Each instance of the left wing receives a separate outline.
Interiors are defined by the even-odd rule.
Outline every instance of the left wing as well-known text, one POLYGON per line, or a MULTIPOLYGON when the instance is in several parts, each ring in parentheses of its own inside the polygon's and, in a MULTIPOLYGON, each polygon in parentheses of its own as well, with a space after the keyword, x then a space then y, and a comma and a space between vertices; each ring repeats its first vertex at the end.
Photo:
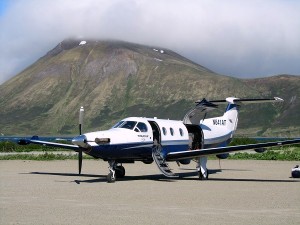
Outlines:
POLYGON ((39 140, 37 136, 34 136, 30 139, 22 139, 18 141, 18 144, 21 145, 35 144, 47 146, 63 148, 73 150, 77 152, 80 150, 79 146, 75 145, 67 144, 63 144, 54 142, 50 142, 44 141, 39 140))
POLYGON ((255 144, 243 145, 234 146, 222 147, 203 149, 191 150, 176 152, 171 152, 167 154, 166 159, 168 161, 175 161, 183 159, 188 159, 196 157, 212 155, 217 155, 217 154, 233 152, 246 150, 257 149, 276 146, 286 145, 300 143, 300 139, 292 139, 294 140, 290 140, 279 142, 272 142, 255 144))

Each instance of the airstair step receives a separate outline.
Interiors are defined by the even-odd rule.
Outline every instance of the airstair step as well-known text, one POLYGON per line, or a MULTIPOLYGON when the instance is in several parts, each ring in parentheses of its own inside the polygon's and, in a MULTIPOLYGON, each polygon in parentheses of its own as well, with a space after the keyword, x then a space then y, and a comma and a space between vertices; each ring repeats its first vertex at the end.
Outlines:
POLYGON ((161 172, 167 177, 173 178, 178 176, 172 172, 168 165, 165 161, 161 154, 162 147, 160 146, 162 145, 155 145, 157 146, 153 146, 152 153, 153 160, 154 160, 158 167, 161 172))

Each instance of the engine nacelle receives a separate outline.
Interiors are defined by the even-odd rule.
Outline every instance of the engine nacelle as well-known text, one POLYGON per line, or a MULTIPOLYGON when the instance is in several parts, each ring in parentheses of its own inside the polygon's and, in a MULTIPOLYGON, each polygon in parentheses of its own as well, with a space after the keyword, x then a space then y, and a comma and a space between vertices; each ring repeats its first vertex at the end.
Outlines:
POLYGON ((217 157, 217 158, 221 159, 225 159, 229 157, 229 153, 225 153, 216 155, 217 157))

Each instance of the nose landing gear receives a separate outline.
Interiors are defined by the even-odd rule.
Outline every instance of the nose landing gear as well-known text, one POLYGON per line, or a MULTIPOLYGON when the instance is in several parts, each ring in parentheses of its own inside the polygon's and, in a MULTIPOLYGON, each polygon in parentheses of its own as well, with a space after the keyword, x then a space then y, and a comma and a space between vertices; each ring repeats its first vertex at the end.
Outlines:
POLYGON ((125 175, 125 168, 120 164, 119 164, 114 160, 110 160, 109 162, 108 160, 109 166, 109 174, 107 176, 107 182, 110 183, 114 183, 116 180, 116 178, 123 178, 125 175))

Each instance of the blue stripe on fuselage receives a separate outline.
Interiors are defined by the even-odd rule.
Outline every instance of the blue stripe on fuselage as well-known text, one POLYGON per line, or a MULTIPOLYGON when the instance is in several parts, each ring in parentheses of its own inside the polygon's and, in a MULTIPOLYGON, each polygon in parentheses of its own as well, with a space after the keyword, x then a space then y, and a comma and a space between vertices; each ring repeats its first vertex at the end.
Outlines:
MULTIPOLYGON (((112 145, 112 144, 93 146, 91 150, 85 153, 96 158, 109 159, 134 159, 138 160, 152 157, 152 152, 153 142, 139 142, 137 143, 125 143, 112 145)), ((182 151, 187 150, 189 146, 188 147, 187 141, 178 141, 163 141, 162 144, 163 149, 161 154, 165 155, 170 152, 182 151)))
MULTIPOLYGON (((92 149, 88 152, 85 153, 89 155, 96 158, 100 158, 105 160, 110 159, 129 159, 138 160, 147 159, 152 157, 152 152, 153 142, 139 142, 137 143, 126 143, 111 145, 112 144, 93 146, 92 149)), ((178 141, 175 140, 171 141, 162 141, 162 149, 163 147, 162 153, 164 157, 170 152, 175 152, 188 150, 189 148, 188 142, 183 140, 178 141)), ((206 144, 203 148, 222 147, 227 146, 232 139, 229 139, 222 142, 210 144, 206 144)))

